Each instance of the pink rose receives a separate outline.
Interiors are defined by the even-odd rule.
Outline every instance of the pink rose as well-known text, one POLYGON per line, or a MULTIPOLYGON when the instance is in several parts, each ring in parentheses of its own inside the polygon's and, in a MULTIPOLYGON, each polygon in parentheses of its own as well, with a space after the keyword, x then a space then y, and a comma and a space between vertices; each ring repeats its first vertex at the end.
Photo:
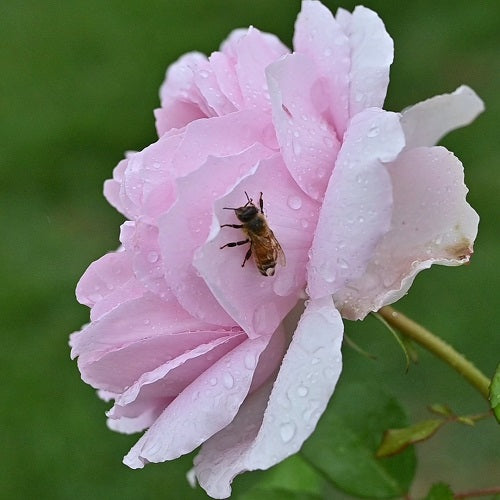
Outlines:
POLYGON ((109 428, 128 433, 147 430, 123 460, 132 469, 178 457, 203 445, 195 461, 195 474, 202 487, 214 498, 227 498, 233 477, 246 470, 267 469, 297 451, 313 431, 332 394, 341 371, 342 318, 359 319, 404 295, 418 272, 434 264, 457 265, 469 261, 479 217, 467 203, 462 164, 450 151, 433 145, 448 132, 473 120, 484 109, 481 100, 468 87, 424 101, 398 114, 382 110, 393 56, 393 43, 375 12, 360 6, 351 14, 339 8, 336 18, 318 1, 304 0, 296 25, 293 54, 275 37, 252 28, 233 32, 220 49, 208 58, 198 53, 187 54, 169 68, 161 93, 162 106, 156 113, 159 140, 142 151, 128 154, 105 185, 105 197, 129 219, 121 226, 121 248, 90 265, 77 287, 77 299, 91 308, 91 323, 71 336, 72 356, 77 357, 82 378, 115 404, 108 413, 109 428), (221 248, 227 243, 247 239, 242 229, 220 226, 240 223, 234 211, 223 208, 245 206, 247 192, 258 209, 262 191, 265 218, 286 256, 286 265, 276 264, 274 276, 262 276, 252 258, 241 267, 250 245, 221 248), (292 322, 297 309, 301 319, 292 322))

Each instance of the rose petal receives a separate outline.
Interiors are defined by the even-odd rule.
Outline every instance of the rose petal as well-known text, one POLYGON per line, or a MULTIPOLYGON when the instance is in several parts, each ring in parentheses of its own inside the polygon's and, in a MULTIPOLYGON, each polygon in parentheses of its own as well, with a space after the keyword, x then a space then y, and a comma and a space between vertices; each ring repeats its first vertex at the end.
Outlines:
MULTIPOLYGON (((115 399, 115 407, 111 409, 109 416, 112 416, 118 407, 123 407, 138 400, 154 400, 158 398, 174 398, 179 394, 194 380, 198 377, 212 365, 246 339, 245 333, 241 330, 227 336, 227 332, 221 331, 219 337, 204 343, 201 337, 199 343, 189 350, 185 350, 175 357, 150 371, 143 372, 137 380, 115 399)), ((190 333, 199 337, 199 331, 195 334, 190 333)))
POLYGON ((296 22, 293 43, 295 51, 306 55, 315 63, 322 78, 321 82, 328 87, 328 96, 323 105, 330 115, 336 131, 337 138, 341 139, 346 128, 349 110, 349 88, 350 50, 349 39, 335 19, 329 9, 319 2, 306 0, 302 2, 302 8, 296 22))
POLYGON ((232 324, 233 322, 211 293, 204 281, 198 274, 192 264, 194 253, 207 239, 213 219, 214 201, 226 195, 245 177, 251 174, 260 160, 271 156, 273 151, 259 144, 255 145, 234 156, 218 157, 210 157, 199 169, 185 177, 178 180, 178 199, 174 207, 159 220, 160 236, 159 242, 163 258, 167 282, 181 304, 192 314, 200 319, 216 324, 232 324))
POLYGON ((343 325, 339 314, 333 305, 331 297, 309 302, 298 325, 269 397, 269 389, 264 387, 247 401, 231 424, 203 444, 201 451, 194 461, 196 474, 201 486, 214 498, 226 498, 231 494, 230 484, 236 475, 246 470, 266 469, 297 452, 313 431, 333 392, 341 371, 341 348, 343 325))
POLYGON ((383 22, 375 12, 362 6, 357 6, 351 15, 343 9, 338 10, 336 18, 349 39, 351 58, 349 112, 351 117, 364 109, 371 107, 382 107, 386 94, 389 81, 389 70, 392 63, 394 50, 393 41, 387 32, 383 22))
POLYGON ((163 260, 158 240, 158 226, 146 223, 142 218, 132 222, 126 222, 121 227, 120 240, 127 252, 132 256, 131 261, 131 267, 136 277, 144 287, 162 298, 166 300, 173 297, 173 294, 165 281, 163 264, 163 260))
POLYGON ((142 468, 147 462, 160 462, 173 459, 190 452, 211 436, 231 422, 248 392, 255 368, 246 368, 245 359, 249 356, 259 357, 271 338, 262 336, 256 339, 248 339, 215 363, 183 391, 166 409, 124 458, 123 462, 131 468, 142 468))
POLYGON ((183 56, 168 68, 165 80, 160 89, 162 108, 155 112, 157 129, 159 137, 172 128, 182 128, 193 120, 214 115, 195 82, 195 76, 198 72, 200 66, 206 65, 207 59, 205 55, 197 52, 191 52, 183 56))
MULTIPOLYGON (((87 325, 82 331, 75 333, 71 336, 72 358, 79 356, 79 366, 81 367, 100 359, 106 354, 123 348, 131 344, 153 338, 183 332, 206 330, 210 331, 214 329, 213 325, 201 322, 190 315, 174 300, 163 300, 147 291, 144 296, 130 301, 120 305, 99 320, 87 325)), ((163 356, 165 352, 157 354, 163 356)))
POLYGON ((464 181, 462 164, 452 153, 441 147, 408 149, 387 167, 392 179, 394 198, 394 208, 390 231, 385 235, 376 248, 364 275, 358 279, 348 282, 347 286, 334 295, 335 302, 344 317, 351 319, 361 319, 369 312, 396 301, 406 293, 418 272, 429 267, 433 264, 458 265, 468 261, 472 252, 472 245, 477 233, 478 216, 465 199, 467 191, 464 181))
POLYGON ((155 401, 147 401, 141 404, 140 408, 138 404, 135 410, 136 416, 131 417, 121 416, 118 418, 108 418, 106 423, 110 429, 120 433, 129 434, 140 432, 151 426, 165 408, 168 403, 163 400, 159 400, 155 401))
POLYGON ((237 59, 236 64, 236 70, 245 108, 250 109, 254 108, 266 112, 270 110, 270 103, 265 72, 267 66, 289 52, 288 48, 281 43, 277 37, 268 34, 264 35, 257 29, 250 27, 246 35, 239 38, 235 45, 235 50, 237 59))
POLYGON ((401 121, 405 134, 408 149, 420 146, 432 146, 438 143, 441 138, 451 131, 469 124, 484 110, 484 103, 469 86, 462 86, 450 94, 445 94, 433 97, 409 107, 403 110, 401 121))
POLYGON ((273 64, 267 70, 268 81, 271 97, 274 121, 284 160, 292 176, 305 193, 317 200, 322 199, 340 146, 333 125, 329 125, 325 116, 330 98, 329 89, 322 84, 321 77, 313 61, 304 55, 295 53, 287 56, 273 64))
POLYGON ((215 219, 211 239, 195 253, 194 264, 218 301, 250 337, 272 333, 297 301, 305 286, 305 265, 317 217, 319 205, 304 194, 292 179, 280 157, 276 156, 270 159, 261 161, 254 174, 243 179, 230 194, 215 203, 215 219), (245 191, 258 203, 259 192, 263 191, 264 210, 269 226, 282 246, 286 259, 286 266, 277 264, 275 276, 261 276, 252 258, 242 267, 248 245, 220 249, 225 243, 246 239, 241 229, 225 228, 219 229, 220 225, 239 222, 232 210, 223 210, 223 207, 237 207, 246 204, 245 191))
POLYGON ((348 280, 359 276, 363 273, 377 243, 390 226, 392 202, 392 189, 389 175, 383 163, 393 160, 404 146, 404 138, 398 115, 373 108, 361 112, 352 119, 348 128, 322 205, 311 251, 311 257, 308 267, 308 289, 310 297, 317 298, 333 293, 343 287, 348 280))
POLYGON ((176 177, 181 177, 189 174, 201 166, 209 156, 221 157, 238 154, 254 144, 259 143, 271 148, 276 147, 275 138, 269 135, 269 117, 257 110, 243 110, 225 116, 199 120, 193 122, 187 126, 181 143, 175 152, 172 163, 176 177))

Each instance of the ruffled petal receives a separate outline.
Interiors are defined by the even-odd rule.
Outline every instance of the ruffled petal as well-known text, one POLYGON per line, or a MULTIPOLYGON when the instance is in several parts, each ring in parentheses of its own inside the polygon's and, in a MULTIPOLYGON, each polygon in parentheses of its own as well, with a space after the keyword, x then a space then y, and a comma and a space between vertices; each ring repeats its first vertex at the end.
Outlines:
POLYGON ((271 156, 273 151, 259 144, 255 144, 241 153, 223 157, 209 157, 201 167, 187 176, 178 180, 178 199, 174 207, 159 220, 161 252, 164 262, 166 280, 179 301, 190 313, 202 320, 217 324, 229 324, 233 322, 211 293, 204 281, 192 264, 195 252, 208 238, 214 215, 214 201, 227 195, 245 177, 253 173, 260 160, 271 156))
POLYGON ((272 333, 301 296, 305 286, 305 267, 319 208, 319 204, 305 195, 290 176, 280 156, 261 161, 255 172, 242 180, 229 195, 215 203, 215 217, 209 239, 195 254, 194 264, 217 300, 250 337, 272 333), (238 207, 246 204, 245 191, 258 204, 259 194, 263 192, 264 210, 269 226, 282 246, 286 259, 285 267, 278 263, 274 277, 261 275, 252 258, 242 267, 249 244, 232 248, 220 248, 227 243, 246 239, 242 230, 228 227, 220 228, 221 224, 235 224, 240 223, 232 210, 224 210, 224 207, 238 207))
POLYGON ((328 87, 323 84, 322 77, 312 59, 302 54, 295 53, 287 56, 270 66, 267 71, 268 81, 272 103, 273 119, 284 160, 293 178, 306 194, 317 200, 322 200, 340 146, 335 130, 326 117, 330 98, 328 87))
MULTIPOLYGON (((181 332, 206 331, 214 331, 214 325, 202 322, 192 317, 180 306, 176 300, 163 300, 147 291, 143 296, 120 305, 98 320, 86 326, 82 331, 72 334, 70 342, 72 349, 71 354, 72 358, 79 356, 79 365, 80 369, 90 363, 96 362, 106 354, 120 350, 130 345, 158 337, 163 337, 181 332)), ((156 366, 166 360, 161 356, 168 355, 169 350, 165 349, 156 351, 151 349, 152 366, 156 366), (157 356, 161 357, 160 362, 156 363, 157 356)), ((192 344, 197 345, 196 338, 193 337, 192 344)), ((142 359, 134 359, 138 364, 142 363, 142 359)), ((110 389, 106 389, 112 392, 121 392, 110 389)), ((176 337, 177 341, 181 344, 181 339, 176 337)))
POLYGON ((389 70, 393 60, 394 48, 393 41, 387 32, 383 22, 375 12, 362 6, 357 6, 352 14, 342 9, 338 10, 336 18, 349 39, 351 59, 350 80, 349 116, 353 116, 364 109, 371 107, 383 107, 389 81, 389 70))
POLYGON ((441 138, 451 131, 469 124, 484 110, 484 103, 469 86, 462 86, 450 94, 445 94, 433 97, 409 107, 403 110, 401 121, 405 133, 407 149, 422 146, 432 146, 438 143, 441 138))
MULTIPOLYGON (((324 109, 329 115, 337 133, 337 138, 341 139, 345 130, 349 116, 349 95, 350 47, 349 40, 342 28, 337 22, 329 9, 319 2, 307 0, 302 2, 302 8, 296 22, 293 43, 296 52, 307 55, 315 64, 321 77, 321 84, 328 89, 328 97, 322 104, 324 109)), ((300 77, 307 77, 305 74, 300 77)))
POLYGON ((333 293, 343 287, 347 281, 359 276, 363 273, 377 243, 390 227, 392 204, 392 190, 390 177, 383 163, 394 159, 404 146, 404 137, 399 121, 398 115, 373 108, 362 112, 352 119, 348 128, 322 205, 311 251, 311 257, 308 267, 308 293, 314 299, 333 293))
POLYGON ((132 468, 141 468, 149 462, 160 462, 173 459, 190 452, 231 422, 248 393, 255 369, 255 365, 250 368, 244 363, 247 357, 258 358, 268 344, 271 337, 262 336, 256 339, 248 339, 215 363, 184 390, 164 411, 156 421, 133 447, 123 460, 125 464, 132 468))
POLYGON ((401 298, 410 287, 417 273, 433 264, 458 265, 468 261, 472 253, 473 242, 476 236, 479 217, 466 201, 467 188, 464 183, 463 168, 461 163, 452 153, 441 147, 420 148, 404 151, 395 162, 388 166, 393 186, 394 206, 391 228, 376 247, 364 275, 356 280, 349 281, 345 287, 334 295, 335 302, 344 317, 351 319, 360 319, 370 312, 401 298))
POLYGON ((191 52, 183 56, 168 68, 165 81, 160 88, 160 95, 162 108, 155 112, 158 135, 161 136, 171 128, 181 128, 194 120, 214 115, 194 80, 202 67, 206 66, 207 60, 206 55, 196 52, 191 52))
POLYGON ((343 326, 339 313, 334 307, 331 297, 308 302, 300 320, 271 391, 268 385, 249 398, 231 424, 206 442, 194 462, 196 475, 201 486, 214 498, 226 498, 231 494, 230 484, 236 475, 247 470, 266 469, 297 452, 313 431, 333 392, 341 371, 341 349, 343 326))
POLYGON ((241 37, 238 41, 235 49, 237 57, 236 66, 236 70, 243 99, 243 104, 246 109, 258 109, 264 112, 270 111, 270 102, 265 72, 267 66, 289 52, 288 48, 281 43, 278 38, 270 35, 265 36, 258 30, 251 26, 245 36, 241 37))

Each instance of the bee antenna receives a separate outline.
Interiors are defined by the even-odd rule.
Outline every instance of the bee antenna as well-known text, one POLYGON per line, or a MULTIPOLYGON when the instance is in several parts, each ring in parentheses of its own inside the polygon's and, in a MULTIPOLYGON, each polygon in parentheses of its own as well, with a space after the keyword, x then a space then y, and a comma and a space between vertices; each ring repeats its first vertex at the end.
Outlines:
POLYGON ((246 191, 244 192, 246 196, 249 203, 252 203, 252 200, 248 195, 246 191))
POLYGON ((238 210, 236 208, 230 207, 223 207, 223 209, 234 210, 238 210))

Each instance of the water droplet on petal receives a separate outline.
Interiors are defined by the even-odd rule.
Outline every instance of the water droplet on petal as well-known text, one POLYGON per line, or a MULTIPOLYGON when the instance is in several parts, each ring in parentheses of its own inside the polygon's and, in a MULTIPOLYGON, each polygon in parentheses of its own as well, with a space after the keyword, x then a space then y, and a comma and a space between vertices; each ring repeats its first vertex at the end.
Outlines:
POLYGON ((159 256, 157 252, 153 251, 150 251, 147 256, 147 260, 152 264, 157 262, 159 258, 159 256))
POLYGON ((337 261, 338 266, 342 269, 347 269, 349 268, 349 264, 348 263, 345 259, 341 258, 338 258, 337 261))
POLYGON ((329 380, 331 380, 334 378, 335 374, 335 370, 332 368, 325 368, 323 372, 324 376, 329 380))
POLYGON ((293 209, 296 210, 300 209, 302 206, 302 200, 300 197, 296 196, 289 196, 288 199, 288 206, 293 209))
POLYGON ((300 224, 301 222, 301 226, 304 230, 305 229, 309 226, 309 223, 307 219, 301 219, 300 224))
POLYGON ((234 385, 234 379, 232 375, 230 373, 226 372, 223 376, 223 384, 227 389, 231 389, 234 385))
POLYGON ((324 145, 330 148, 333 147, 333 140, 329 137, 324 137, 323 140, 324 145))
POLYGON ((290 422, 288 423, 282 424, 280 428, 280 435, 283 442, 286 443, 292 440, 294 436, 296 431, 296 427, 294 423, 290 422))
POLYGON ((367 137, 372 138, 376 137, 379 133, 379 127, 376 125, 372 125, 369 129, 367 133, 367 137))
POLYGON ((294 141, 293 144, 293 151, 296 156, 299 156, 301 152, 301 145, 297 142, 294 141))
POLYGON ((309 392, 307 387, 300 385, 297 389, 297 394, 301 397, 305 397, 308 393, 309 392))
POLYGON ((255 355, 251 353, 249 353, 245 356, 244 361, 245 367, 250 370, 252 370, 255 368, 257 360, 256 359, 255 355))
POLYGON ((217 385, 217 378, 214 377, 210 379, 209 382, 211 386, 213 386, 217 385))

